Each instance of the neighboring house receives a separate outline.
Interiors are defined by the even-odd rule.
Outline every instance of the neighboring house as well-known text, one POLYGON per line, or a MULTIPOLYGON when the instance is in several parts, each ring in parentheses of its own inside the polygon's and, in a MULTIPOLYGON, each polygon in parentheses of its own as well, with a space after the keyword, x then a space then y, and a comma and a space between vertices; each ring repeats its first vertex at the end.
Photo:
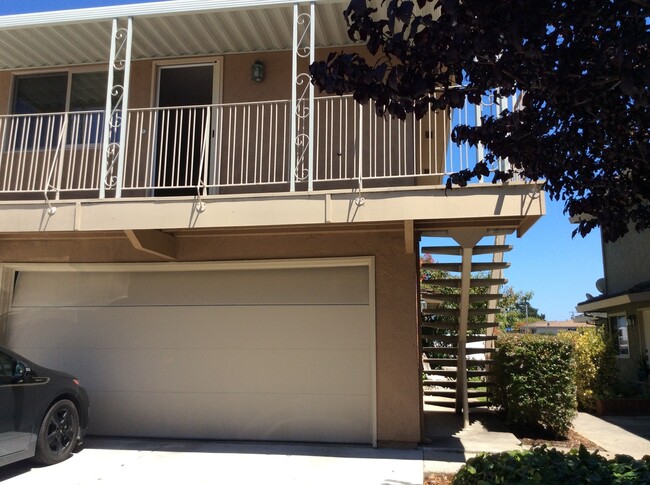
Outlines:
POLYGON ((526 333, 548 335, 556 335, 560 332, 565 331, 576 331, 579 329, 593 327, 594 325, 584 321, 578 321, 571 319, 572 320, 560 321, 540 321, 523 324, 519 327, 519 333, 526 333))
POLYGON ((436 113, 419 122, 376 118, 372 106, 357 106, 350 97, 327 97, 310 94, 306 69, 312 58, 323 58, 331 49, 352 49, 342 14, 347 1, 170 1, 0 17, 0 291, 0 342, 42 364, 76 373, 88 390, 91 401, 91 435, 369 443, 383 446, 413 445, 421 440, 422 402, 418 311, 418 244, 422 235, 452 236, 462 248, 467 269, 474 245, 485 236, 525 233, 544 213, 544 195, 536 184, 515 181, 501 186, 483 182, 445 192, 444 176, 475 162, 466 157, 478 151, 449 148, 450 122, 464 113, 436 113))
POLYGON ((598 290, 602 293, 595 297, 588 295, 588 299, 578 304, 577 311, 606 318, 607 327, 615 339, 617 346, 618 362, 621 378, 629 383, 636 383, 641 377, 638 372, 643 359, 647 359, 650 351, 650 231, 637 232, 632 229, 625 236, 614 242, 602 244, 603 254, 604 280, 597 282, 598 290))

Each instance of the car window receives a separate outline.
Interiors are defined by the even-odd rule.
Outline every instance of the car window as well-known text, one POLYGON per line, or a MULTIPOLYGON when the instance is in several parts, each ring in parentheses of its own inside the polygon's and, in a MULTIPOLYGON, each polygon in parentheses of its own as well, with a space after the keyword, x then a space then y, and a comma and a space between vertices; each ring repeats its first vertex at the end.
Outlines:
POLYGON ((16 361, 11 357, 1 352, 0 353, 0 376, 6 377, 10 377, 14 375, 16 361))

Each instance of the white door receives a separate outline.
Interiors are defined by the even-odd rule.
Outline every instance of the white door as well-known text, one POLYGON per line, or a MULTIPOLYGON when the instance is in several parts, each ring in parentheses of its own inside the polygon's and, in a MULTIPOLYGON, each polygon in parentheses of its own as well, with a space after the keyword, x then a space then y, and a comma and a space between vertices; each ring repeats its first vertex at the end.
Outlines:
POLYGON ((197 271, 25 271, 18 273, 6 333, 6 346, 43 365, 67 371, 78 376, 89 393, 91 404, 90 434, 100 435, 248 440, 275 440, 372 443, 374 439, 374 324, 371 307, 369 265, 361 266, 234 269, 197 271))

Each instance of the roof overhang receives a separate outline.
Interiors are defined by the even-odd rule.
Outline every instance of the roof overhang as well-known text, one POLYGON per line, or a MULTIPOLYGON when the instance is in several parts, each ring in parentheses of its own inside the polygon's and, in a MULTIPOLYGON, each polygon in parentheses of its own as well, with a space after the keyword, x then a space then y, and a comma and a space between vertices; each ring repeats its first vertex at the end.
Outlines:
POLYGON ((643 292, 627 293, 608 297, 606 296, 591 300, 579 303, 576 307, 577 312, 586 312, 603 311, 612 308, 635 303, 650 302, 650 291, 645 291, 643 292))
MULTIPOLYGON (((303 12, 308 3, 302 0, 171 0, 157 2, 0 16, 0 70, 31 69, 45 67, 108 63, 111 40, 111 25, 114 18, 133 18, 133 47, 132 56, 134 60, 173 57, 215 55, 231 53, 282 50, 291 50, 293 45, 293 13, 295 4, 303 5, 303 12)), ((316 47, 331 47, 351 44, 342 12, 347 7, 347 0, 315 0, 316 17, 315 24, 316 47)))

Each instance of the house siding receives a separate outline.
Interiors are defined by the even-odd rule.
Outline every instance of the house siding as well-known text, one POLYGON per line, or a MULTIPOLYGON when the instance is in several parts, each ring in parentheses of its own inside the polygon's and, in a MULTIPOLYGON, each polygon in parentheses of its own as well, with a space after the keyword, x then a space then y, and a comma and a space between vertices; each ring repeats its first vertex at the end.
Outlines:
POLYGON ((626 291, 640 283, 650 281, 650 229, 639 233, 632 228, 628 234, 614 242, 603 244, 604 264, 604 269, 606 277, 607 294, 613 294, 626 291))

